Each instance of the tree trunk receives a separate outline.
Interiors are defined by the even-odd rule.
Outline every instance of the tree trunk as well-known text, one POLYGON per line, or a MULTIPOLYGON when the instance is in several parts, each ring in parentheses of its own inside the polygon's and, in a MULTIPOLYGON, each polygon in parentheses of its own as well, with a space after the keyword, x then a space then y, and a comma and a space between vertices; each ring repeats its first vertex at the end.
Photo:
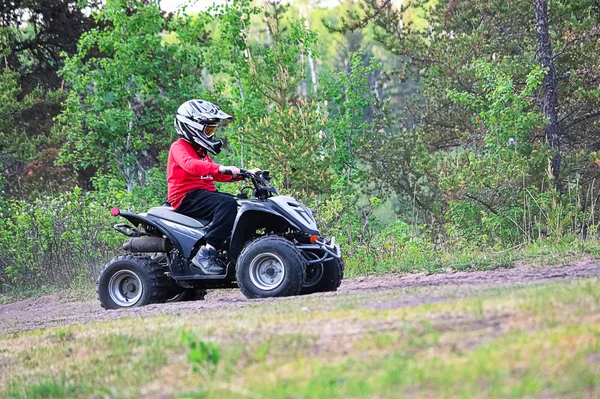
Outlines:
MULTIPOLYGON (((316 69, 314 60, 312 54, 312 50, 310 47, 308 50, 308 60, 310 69, 312 85, 314 93, 316 94, 318 89, 318 85, 316 69)), ((310 27, 308 19, 308 13, 306 9, 305 10, 305 28, 308 32, 310 29, 310 27)))
POLYGON ((544 95, 542 104, 544 117, 547 119, 546 138, 553 153, 550 163, 551 174, 554 181, 554 186, 558 191, 562 191, 562 185, 560 181, 560 177, 561 155, 560 151, 561 131, 558 118, 558 83, 556 69, 553 60, 553 54, 549 32, 548 11, 548 0, 533 0, 533 4, 536 18, 536 28, 538 47, 538 56, 542 66, 547 70, 543 83, 543 89, 544 95))

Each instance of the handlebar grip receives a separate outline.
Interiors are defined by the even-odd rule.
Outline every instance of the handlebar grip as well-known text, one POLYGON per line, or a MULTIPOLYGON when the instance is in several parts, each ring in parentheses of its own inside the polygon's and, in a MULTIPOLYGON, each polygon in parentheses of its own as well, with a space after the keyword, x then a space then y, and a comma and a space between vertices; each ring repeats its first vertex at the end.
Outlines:
POLYGON ((244 178, 252 178, 253 174, 248 171, 244 169, 240 169, 240 173, 239 176, 242 176, 244 178))
MULTIPOLYGON (((237 176, 241 176, 244 178, 250 178, 254 175, 252 173, 244 169, 241 169, 240 167, 240 171, 237 175, 237 176)), ((219 173, 223 174, 233 176, 233 173, 229 170, 227 169, 222 172, 219 173)))

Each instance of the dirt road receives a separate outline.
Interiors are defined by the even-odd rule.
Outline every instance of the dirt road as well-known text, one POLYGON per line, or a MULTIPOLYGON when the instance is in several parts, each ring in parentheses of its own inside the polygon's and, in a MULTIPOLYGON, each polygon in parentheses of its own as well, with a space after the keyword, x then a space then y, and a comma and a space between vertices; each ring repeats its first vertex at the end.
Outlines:
MULTIPOLYGON (((395 299, 393 303, 379 303, 378 307, 385 308, 409 306, 447 300, 452 298, 468 296, 473 292, 491 286, 534 284, 540 282, 591 277, 600 275, 600 261, 582 261, 569 266, 538 268, 520 267, 477 272, 459 272, 429 275, 424 274, 390 275, 383 277, 365 277, 345 280, 337 292, 317 295, 335 296, 354 293, 368 295, 368 291, 407 290, 406 295, 402 301, 395 299), (425 289, 411 292, 412 288, 425 287, 425 289)), ((200 312, 204 309, 243 307, 257 301, 293 301, 299 298, 248 300, 237 290, 216 290, 210 292, 204 301, 150 305, 146 307, 112 311, 104 311, 96 300, 80 301, 66 301, 58 296, 51 295, 32 300, 27 300, 0 306, 0 335, 29 330, 91 322, 102 320, 165 313, 200 312)))

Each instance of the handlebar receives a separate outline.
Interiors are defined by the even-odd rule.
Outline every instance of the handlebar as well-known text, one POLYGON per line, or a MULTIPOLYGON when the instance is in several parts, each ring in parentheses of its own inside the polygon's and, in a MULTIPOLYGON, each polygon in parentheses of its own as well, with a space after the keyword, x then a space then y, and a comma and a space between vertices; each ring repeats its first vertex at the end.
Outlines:
MULTIPOLYGON (((243 178, 250 179, 260 178, 261 177, 265 179, 265 181, 270 181, 271 179, 270 174, 269 176, 269 171, 265 170, 259 172, 255 174, 251 173, 251 172, 244 169, 240 169, 240 173, 235 176, 242 176, 243 178)), ((233 176, 233 174, 230 170, 226 170, 220 173, 227 175, 232 176, 233 176)))
MULTIPOLYGON (((278 195, 278 191, 273 187, 269 184, 271 180, 270 172, 267 170, 260 171, 256 173, 252 173, 249 171, 244 169, 240 169, 240 173, 235 176, 240 176, 245 179, 249 179, 253 182, 254 189, 253 193, 255 197, 260 198, 267 198, 272 195, 278 195)), ((222 174, 233 176, 233 173, 229 170, 225 170, 222 174)), ((252 188, 250 187, 244 187, 242 191, 247 188, 252 188)))
MULTIPOLYGON (((240 173, 235 176, 241 176, 245 178, 250 178, 254 177, 254 174, 244 169, 240 169, 240 173)), ((231 176, 233 176, 233 175, 232 171, 227 169, 219 173, 231 176)))

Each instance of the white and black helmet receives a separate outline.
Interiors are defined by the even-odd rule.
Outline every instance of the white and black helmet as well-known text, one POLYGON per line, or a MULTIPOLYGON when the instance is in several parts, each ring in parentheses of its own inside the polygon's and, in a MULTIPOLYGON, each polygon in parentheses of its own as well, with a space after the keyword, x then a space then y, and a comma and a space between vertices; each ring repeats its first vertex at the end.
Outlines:
POLYGON ((180 106, 177 111, 174 120, 174 125, 178 135, 189 141, 198 145, 215 155, 220 152, 223 143, 219 140, 214 140, 214 136, 219 125, 226 120, 232 120, 234 117, 224 112, 216 105, 207 101, 195 99, 187 101, 180 106))

